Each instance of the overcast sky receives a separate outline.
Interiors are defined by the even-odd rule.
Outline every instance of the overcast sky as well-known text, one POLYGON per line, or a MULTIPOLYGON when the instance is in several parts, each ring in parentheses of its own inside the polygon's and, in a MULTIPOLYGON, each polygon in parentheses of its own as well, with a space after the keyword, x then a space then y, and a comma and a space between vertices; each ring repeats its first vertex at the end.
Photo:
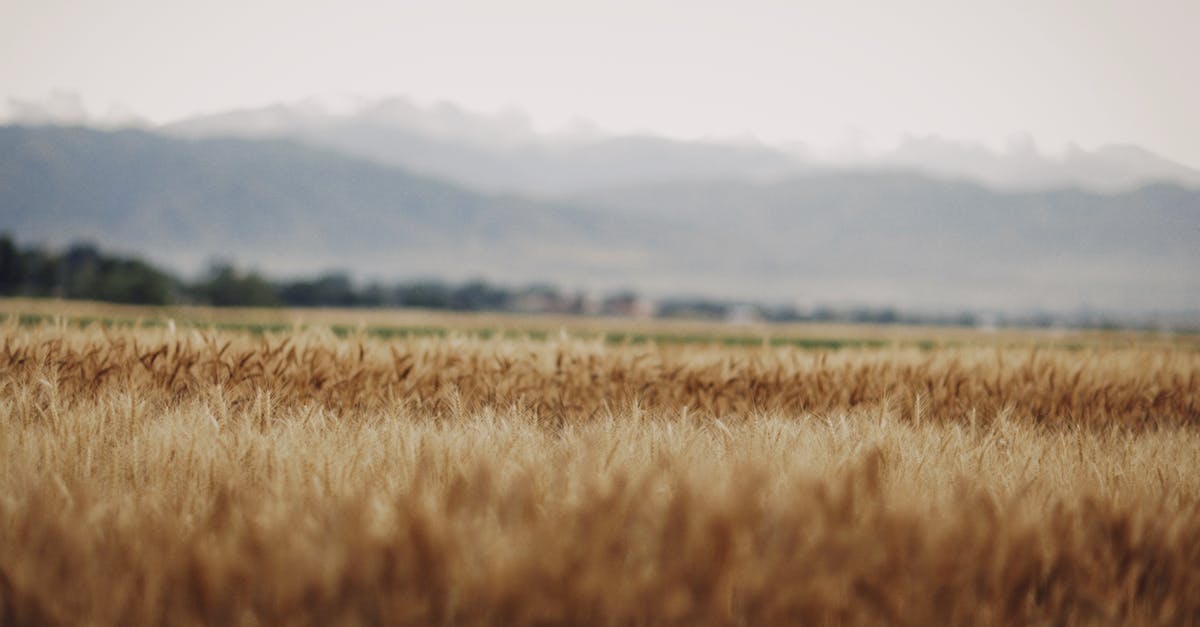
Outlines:
POLYGON ((1200 168, 1200 1, 1008 0, 994 2, 869 0, 818 2, 757 0, 730 2, 627 0, 576 2, 565 0, 377 2, 345 0, 339 2, 215 0, 0 0, 0 100, 40 100, 56 89, 79 93, 94 114, 121 106, 160 122, 202 112, 296 100, 317 94, 404 95, 424 104, 444 100, 487 113, 513 107, 526 112, 537 127, 552 130, 580 117, 615 131, 646 130, 679 137, 753 137, 772 142, 798 141, 826 147, 862 131, 872 143, 886 145, 905 133, 981 140, 998 147, 1015 133, 1030 132, 1042 148, 1054 151, 1070 140, 1089 148, 1108 143, 1134 143, 1200 168))

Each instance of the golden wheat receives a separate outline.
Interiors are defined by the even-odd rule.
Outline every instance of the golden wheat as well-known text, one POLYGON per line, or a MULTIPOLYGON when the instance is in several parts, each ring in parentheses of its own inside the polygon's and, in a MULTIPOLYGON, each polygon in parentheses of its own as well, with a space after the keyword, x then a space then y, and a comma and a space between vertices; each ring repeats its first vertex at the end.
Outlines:
POLYGON ((259 336, 188 329, 23 328, 10 323, 0 327, 0 616, 4 624, 604 624, 1200 624, 1200 353, 1189 347, 1136 343, 1079 350, 969 345, 806 352, 783 347, 611 346, 598 339, 343 338, 318 330, 259 336))

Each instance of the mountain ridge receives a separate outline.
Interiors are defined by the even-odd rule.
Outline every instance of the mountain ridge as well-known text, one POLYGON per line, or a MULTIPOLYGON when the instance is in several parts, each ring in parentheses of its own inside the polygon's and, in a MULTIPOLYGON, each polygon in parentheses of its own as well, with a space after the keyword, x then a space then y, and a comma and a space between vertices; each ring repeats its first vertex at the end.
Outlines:
POLYGON ((1125 192, 1148 182, 1167 181, 1200 190, 1200 172, 1137 146, 1110 143, 1089 151, 1071 143, 1057 156, 1041 152, 1028 135, 1015 135, 1001 152, 977 142, 952 140, 936 136, 906 136, 892 149, 851 159, 826 156, 803 145, 784 147, 753 141, 668 139, 650 134, 537 133, 523 116, 515 112, 493 115, 474 113, 446 103, 423 108, 399 97, 363 103, 346 111, 332 112, 313 101, 234 110, 186 118, 158 128, 162 132, 190 137, 233 136, 249 138, 284 137, 432 175, 479 189, 508 191, 530 195, 572 194, 587 189, 668 179, 697 179, 732 176, 757 180, 815 170, 909 169, 924 175, 975 181, 998 191, 1043 191, 1075 186, 1097 192, 1125 192))
POLYGON ((634 287, 652 296, 684 293, 801 303, 848 302, 909 307, 1200 309, 1200 193, 1174 184, 1150 184, 1128 193, 1104 194, 1072 189, 1049 192, 998 192, 971 182, 948 182, 908 172, 811 172, 769 180, 660 182, 593 190, 550 200, 477 192, 458 185, 292 141, 228 139, 187 140, 144 131, 96 131, 82 128, 0 127, 0 230, 11 230, 22 239, 59 243, 82 238, 194 269, 215 254, 281 275, 341 268, 362 277, 391 279, 433 276, 454 280, 476 275, 505 282, 542 279, 573 287, 634 287))
MULTIPOLYGON (((285 253, 334 263, 349 252, 387 252, 390 247, 411 247, 413 254, 434 253, 449 246, 465 251, 526 245, 532 232, 578 240, 601 229, 595 218, 580 212, 562 212, 546 204, 505 195, 484 194, 394 168, 282 140, 178 139, 138 130, 101 131, 56 127, 0 127, 0 198, 8 208, 4 228, 13 228, 24 236, 51 240, 88 237, 129 248, 172 250, 196 256, 252 254, 280 265, 285 253)), ((417 264, 432 272, 437 265, 417 264)))

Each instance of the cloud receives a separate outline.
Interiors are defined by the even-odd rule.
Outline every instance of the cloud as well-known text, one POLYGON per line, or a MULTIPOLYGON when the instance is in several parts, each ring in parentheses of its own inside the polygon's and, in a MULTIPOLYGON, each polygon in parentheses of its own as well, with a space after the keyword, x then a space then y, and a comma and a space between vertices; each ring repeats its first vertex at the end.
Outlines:
POLYGON ((0 119, 7 123, 25 125, 89 126, 101 128, 144 127, 149 126, 149 122, 124 105, 116 103, 110 104, 104 113, 98 114, 90 111, 80 94, 74 91, 55 89, 42 99, 30 99, 10 97, 0 112, 0 119))

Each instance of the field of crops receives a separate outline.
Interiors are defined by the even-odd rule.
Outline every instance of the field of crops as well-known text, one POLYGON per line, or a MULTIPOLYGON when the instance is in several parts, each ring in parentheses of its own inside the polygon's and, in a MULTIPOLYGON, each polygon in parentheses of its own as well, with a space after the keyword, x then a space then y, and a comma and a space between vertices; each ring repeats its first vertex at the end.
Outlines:
POLYGON ((732 331, 711 327, 654 328, 615 338, 594 322, 537 332, 502 318, 477 321, 498 333, 469 333, 466 320, 430 321, 438 333, 378 333, 388 314, 338 328, 330 318, 302 326, 219 326, 100 308, 69 312, 75 319, 9 315, 0 328, 0 624, 425 625, 1200 624, 1200 353, 1194 338, 1083 334, 1077 337, 925 330, 815 329, 805 344, 805 329, 732 331))

